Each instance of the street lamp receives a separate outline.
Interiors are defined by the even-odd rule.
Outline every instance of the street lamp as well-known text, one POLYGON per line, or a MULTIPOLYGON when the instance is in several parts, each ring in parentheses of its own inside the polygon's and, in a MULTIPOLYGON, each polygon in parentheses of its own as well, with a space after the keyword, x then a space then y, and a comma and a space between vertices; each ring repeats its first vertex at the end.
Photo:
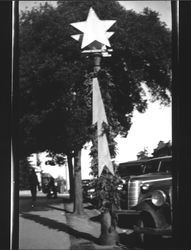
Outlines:
MULTIPOLYGON (((114 32, 107 32, 107 30, 117 21, 113 20, 100 20, 93 9, 94 8, 90 8, 88 15, 87 20, 82 22, 72 23, 71 25, 84 33, 72 36, 76 41, 81 41, 81 45, 82 53, 90 54, 93 55, 94 65, 94 73, 98 73, 101 68, 101 58, 107 56, 111 56, 110 52, 112 52, 110 43, 108 39, 112 36, 114 32)), ((108 144, 106 135, 103 131, 102 126, 103 122, 108 123, 103 102, 99 85, 97 78, 93 78, 93 109, 93 124, 97 123, 98 152, 98 176, 100 177, 105 166, 114 175, 113 163, 112 163, 108 144)), ((115 244, 117 239, 113 235, 117 234, 114 228, 111 231, 111 215, 109 210, 102 211, 100 243, 103 245, 111 245, 115 244)))

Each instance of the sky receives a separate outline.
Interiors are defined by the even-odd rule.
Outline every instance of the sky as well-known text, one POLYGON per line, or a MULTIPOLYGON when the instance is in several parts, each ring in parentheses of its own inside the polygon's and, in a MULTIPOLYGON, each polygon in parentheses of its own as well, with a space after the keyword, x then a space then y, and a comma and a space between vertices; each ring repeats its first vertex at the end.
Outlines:
MULTIPOLYGON (((166 142, 171 141, 172 135, 172 114, 171 105, 167 106, 161 106, 158 100, 154 102, 149 102, 149 106, 145 113, 139 113, 138 111, 134 111, 132 121, 132 126, 126 138, 117 137, 116 141, 118 142, 118 149, 119 153, 116 158, 116 162, 123 162, 131 160, 136 160, 138 151, 139 152, 145 149, 144 148, 148 150, 150 156, 155 148, 158 146, 159 141, 163 141, 166 142)), ((151 96, 147 92, 147 97, 149 100, 151 96)))
POLYGON ((127 9, 132 9, 137 12, 141 12, 145 7, 148 7, 153 10, 159 13, 159 17, 161 20, 161 21, 166 23, 167 27, 171 29, 171 1, 168 1, 164 0, 162 1, 119 1, 121 5, 127 9))
MULTIPOLYGON (((124 8, 128 9, 132 9, 137 12, 140 12, 144 9, 142 8, 148 7, 158 12, 159 12, 159 16, 161 20, 161 21, 165 22, 170 29, 171 27, 171 5, 170 1, 162 0, 164 1, 119 1, 119 2, 124 8)), ((25 10, 26 8, 30 9, 32 6, 36 6, 40 3, 44 3, 46 1, 19 1, 19 9, 21 10, 25 10)), ((56 6, 56 1, 47 1, 54 6, 56 6)))
MULTIPOLYGON (((133 124, 126 138, 122 138, 118 137, 116 140, 118 143, 118 152, 117 156, 115 160, 119 163, 137 159, 137 153, 145 149, 151 154, 157 146, 159 141, 163 141, 166 142, 171 141, 172 133, 171 105, 168 107, 161 106, 157 101, 153 103, 149 102, 148 108, 146 112, 142 114, 136 111, 134 111, 132 120, 133 124)), ((137 12, 141 12, 144 7, 148 7, 155 11, 159 12, 161 21, 165 22, 168 28, 171 29, 171 8, 170 1, 120 1, 120 4, 127 9, 132 9, 137 12)), ((82 150, 82 179, 89 178, 89 164, 90 160, 88 156, 89 152, 88 150, 82 150)), ((43 3, 43 1, 19 1, 20 10, 24 10, 27 6, 29 10, 33 6, 39 4, 39 2, 43 3)), ((55 5, 56 1, 48 1, 54 5, 55 5)), ((150 98, 149 94, 147 92, 147 97, 150 98)))

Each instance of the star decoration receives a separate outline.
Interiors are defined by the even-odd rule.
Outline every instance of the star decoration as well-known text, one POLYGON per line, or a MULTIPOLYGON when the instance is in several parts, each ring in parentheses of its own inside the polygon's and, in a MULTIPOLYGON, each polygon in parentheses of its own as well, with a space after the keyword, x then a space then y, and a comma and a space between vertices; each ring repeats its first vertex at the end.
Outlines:
POLYGON ((79 41, 82 40, 81 48, 83 48, 91 44, 96 41, 102 45, 102 46, 106 45, 105 46, 111 47, 110 43, 108 39, 115 33, 113 32, 107 32, 107 30, 117 21, 113 20, 100 20, 93 9, 94 8, 90 8, 87 19, 86 21, 71 23, 71 25, 79 30, 84 34, 80 34, 72 36, 75 40, 79 41))

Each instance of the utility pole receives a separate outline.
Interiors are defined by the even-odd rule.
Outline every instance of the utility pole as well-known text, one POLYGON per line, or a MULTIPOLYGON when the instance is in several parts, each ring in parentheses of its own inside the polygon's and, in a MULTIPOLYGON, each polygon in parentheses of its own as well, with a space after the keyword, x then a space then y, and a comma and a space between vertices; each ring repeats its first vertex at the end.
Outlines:
POLYGON ((94 72, 97 73, 101 68, 101 53, 96 53, 93 55, 94 65, 94 72))
MULTIPOLYGON (((88 48, 81 52, 92 55, 94 64, 93 67, 95 75, 100 71, 101 67, 101 60, 102 56, 110 56, 109 52, 113 51, 107 47, 111 47, 108 38, 114 33, 106 31, 117 21, 113 20, 100 20, 92 8, 90 8, 87 19, 85 22, 72 23, 71 25, 84 33, 83 40, 81 34, 75 35, 71 37, 78 41, 82 41, 81 48, 88 48)), ((103 102, 99 85, 96 75, 93 79, 93 103, 92 107, 93 113, 93 124, 97 124, 98 155, 98 176, 100 177, 104 167, 106 166, 109 171, 114 175, 114 172, 108 145, 106 134, 102 132, 102 126, 103 122, 108 123, 103 102)), ((101 217, 101 224, 100 245, 115 245, 117 237, 115 237, 116 233, 115 229, 112 224, 110 210, 105 208, 102 212, 101 217)))

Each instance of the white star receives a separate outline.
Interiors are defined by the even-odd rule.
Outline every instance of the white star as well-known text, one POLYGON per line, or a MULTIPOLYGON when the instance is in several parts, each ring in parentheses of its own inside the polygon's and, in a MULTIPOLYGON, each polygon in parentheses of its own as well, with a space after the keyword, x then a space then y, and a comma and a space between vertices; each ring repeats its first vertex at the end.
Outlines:
MULTIPOLYGON (((117 21, 113 20, 103 20, 105 21, 100 20, 93 9, 94 8, 90 8, 87 19, 86 21, 79 22, 75 23, 71 23, 71 25, 79 30, 84 33, 82 40, 81 48, 83 48, 89 45, 93 42, 96 41, 100 43, 109 47, 111 47, 110 43, 108 39, 109 38, 113 35, 114 32, 107 32, 107 30, 117 21)), ((81 37, 81 35, 74 35, 73 38, 79 41, 81 37)))

